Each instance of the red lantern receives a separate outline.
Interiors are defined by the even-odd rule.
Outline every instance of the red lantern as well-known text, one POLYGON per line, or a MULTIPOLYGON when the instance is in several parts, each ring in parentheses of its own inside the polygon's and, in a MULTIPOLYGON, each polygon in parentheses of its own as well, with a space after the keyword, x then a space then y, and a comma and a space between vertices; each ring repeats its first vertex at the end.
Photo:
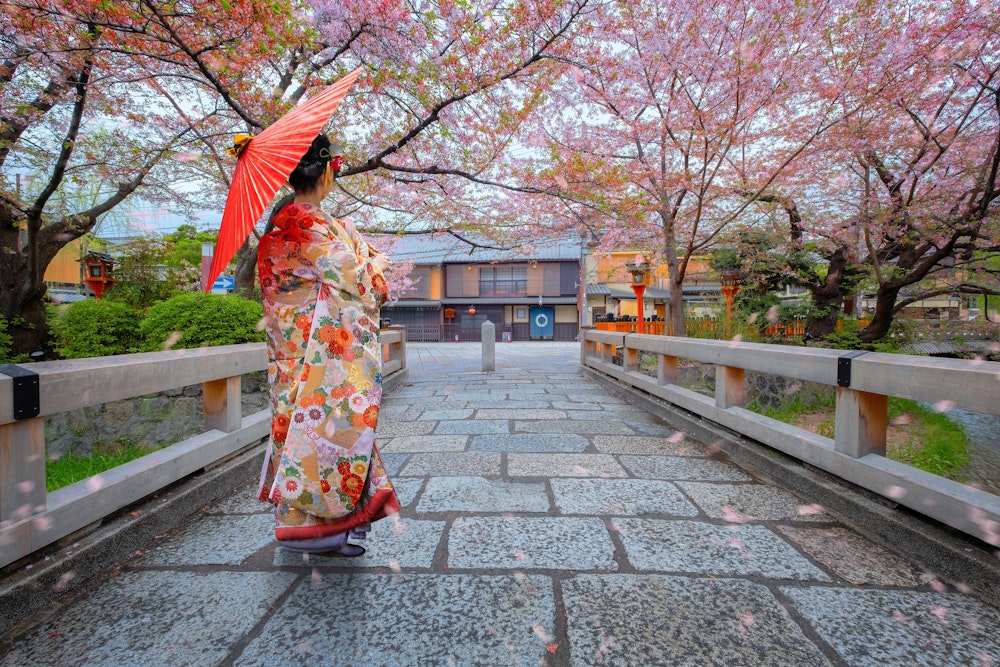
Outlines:
POLYGON ((473 316, 476 314, 476 310, 475 306, 470 306, 469 311, 468 309, 469 314, 473 316))

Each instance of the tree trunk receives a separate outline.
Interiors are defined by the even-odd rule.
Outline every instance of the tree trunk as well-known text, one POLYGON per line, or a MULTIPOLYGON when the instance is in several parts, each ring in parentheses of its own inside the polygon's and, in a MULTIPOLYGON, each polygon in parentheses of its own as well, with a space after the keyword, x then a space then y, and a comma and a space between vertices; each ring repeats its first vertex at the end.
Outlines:
POLYGON ((670 329, 673 336, 687 336, 686 330, 685 311, 683 297, 683 277, 680 270, 680 261, 678 257, 676 239, 674 235, 673 221, 666 210, 661 210, 660 215, 663 232, 664 254, 668 270, 670 288, 669 301, 669 311, 670 329))
POLYGON ((234 293, 250 300, 254 299, 254 289, 257 272, 257 246, 250 243, 249 237, 237 252, 234 282, 234 293))
POLYGON ((879 286, 877 294, 873 317, 871 323, 858 334, 859 339, 865 343, 872 343, 887 335, 893 321, 895 306, 901 286, 894 282, 879 286))
POLYGON ((0 252, 0 286, 0 312, 6 321, 9 334, 12 338, 11 355, 15 357, 39 350, 45 350, 48 339, 44 298, 47 289, 43 281, 32 285, 27 279, 27 262, 24 253, 0 252))
POLYGON ((807 320, 805 330, 805 338, 809 340, 822 338, 834 332, 840 311, 843 305, 846 292, 842 287, 848 263, 848 250, 844 247, 839 247, 833 252, 828 260, 828 270, 824 282, 809 283, 809 289, 816 314, 811 315, 807 320))

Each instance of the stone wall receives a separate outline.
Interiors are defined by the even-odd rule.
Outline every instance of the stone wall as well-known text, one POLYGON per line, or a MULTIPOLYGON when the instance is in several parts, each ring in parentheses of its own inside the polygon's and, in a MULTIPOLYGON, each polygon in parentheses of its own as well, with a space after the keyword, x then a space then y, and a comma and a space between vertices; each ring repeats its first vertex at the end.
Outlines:
MULTIPOLYGON (((58 457, 68 452, 81 456, 122 444, 135 444, 154 449, 181 441, 204 430, 203 402, 201 396, 201 385, 193 385, 156 394, 152 394, 57 414, 45 418, 46 445, 49 458, 58 457)), ((268 407, 268 385, 265 371, 245 374, 242 378, 242 413, 245 417, 268 407)))

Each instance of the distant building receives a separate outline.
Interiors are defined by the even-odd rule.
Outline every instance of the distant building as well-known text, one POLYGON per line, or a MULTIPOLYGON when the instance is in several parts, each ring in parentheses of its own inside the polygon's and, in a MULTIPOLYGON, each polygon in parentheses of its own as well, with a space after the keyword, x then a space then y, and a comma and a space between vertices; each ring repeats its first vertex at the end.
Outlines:
POLYGON ((495 324, 496 340, 576 340, 579 330, 582 295, 580 268, 581 244, 576 237, 533 242, 508 250, 476 247, 450 235, 409 235, 401 238, 388 253, 393 260, 413 262, 414 266, 410 276, 416 282, 415 287, 390 306, 382 309, 382 317, 394 325, 405 325, 409 340, 434 341, 479 340, 482 325, 487 319, 495 324))

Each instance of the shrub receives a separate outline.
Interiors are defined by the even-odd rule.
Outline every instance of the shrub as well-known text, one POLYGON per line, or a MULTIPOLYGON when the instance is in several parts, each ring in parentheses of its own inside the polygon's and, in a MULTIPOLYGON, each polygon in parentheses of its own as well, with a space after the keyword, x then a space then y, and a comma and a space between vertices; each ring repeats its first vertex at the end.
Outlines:
POLYGON ((50 321, 50 332, 56 352, 63 358, 79 358, 125 354, 139 351, 140 339, 137 312, 125 303, 93 299, 88 299, 63 306, 50 321))
POLYGON ((7 322, 5 318, 0 314, 0 362, 5 362, 12 361, 11 354, 11 350, 13 341, 8 331, 7 322))
POLYGON ((183 293, 152 306, 141 323, 140 328, 144 339, 143 351, 157 351, 167 348, 192 348, 264 341, 264 332, 258 328, 264 314, 261 305, 234 295, 218 295, 199 293, 183 293))

